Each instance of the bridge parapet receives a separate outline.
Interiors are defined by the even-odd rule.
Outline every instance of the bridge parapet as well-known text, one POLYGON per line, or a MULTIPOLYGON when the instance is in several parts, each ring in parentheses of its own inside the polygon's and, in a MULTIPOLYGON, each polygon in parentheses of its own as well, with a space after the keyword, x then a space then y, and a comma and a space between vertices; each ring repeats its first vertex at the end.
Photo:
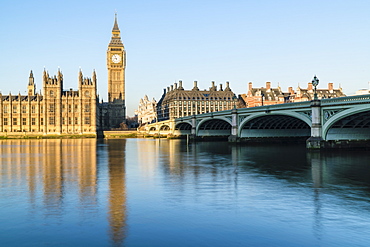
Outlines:
POLYGON ((241 108, 189 116, 179 118, 156 123, 150 125, 151 127, 155 126, 155 133, 160 134, 161 130, 166 130, 166 134, 177 135, 190 135, 195 137, 216 136, 224 136, 230 134, 229 140, 236 141, 257 138, 278 138, 283 137, 293 138, 312 137, 310 140, 312 145, 306 145, 310 148, 318 148, 327 147, 326 143, 331 143, 330 146, 336 146, 332 143, 342 142, 348 140, 353 141, 360 140, 363 142, 368 139, 370 147, 370 94, 368 95, 362 95, 328 99, 280 104, 275 105, 261 106, 250 108, 241 108), (163 125, 168 125, 169 129, 160 128, 163 125))
POLYGON ((346 105, 353 104, 370 103, 370 94, 368 95, 360 95, 352 96, 342 97, 327 99, 323 99, 321 100, 321 104, 322 106, 335 105, 346 105))

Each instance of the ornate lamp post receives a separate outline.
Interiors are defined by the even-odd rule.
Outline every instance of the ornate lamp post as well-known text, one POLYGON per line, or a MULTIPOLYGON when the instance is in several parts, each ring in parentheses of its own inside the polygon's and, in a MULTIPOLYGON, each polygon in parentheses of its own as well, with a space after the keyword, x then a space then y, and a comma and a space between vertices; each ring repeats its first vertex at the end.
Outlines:
POLYGON ((319 83, 319 79, 315 76, 317 75, 315 75, 312 81, 312 85, 314 86, 314 100, 318 100, 317 95, 317 90, 316 88, 319 83))

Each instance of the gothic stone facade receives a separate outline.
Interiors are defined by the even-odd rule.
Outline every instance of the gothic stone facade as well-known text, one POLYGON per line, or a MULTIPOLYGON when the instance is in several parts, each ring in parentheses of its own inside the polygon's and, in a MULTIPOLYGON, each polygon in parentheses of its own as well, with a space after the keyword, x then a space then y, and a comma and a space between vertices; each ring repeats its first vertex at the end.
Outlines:
POLYGON ((117 128, 119 128, 121 123, 125 122, 126 111, 125 102, 125 78, 126 56, 126 52, 120 36, 120 30, 118 26, 117 17, 115 17, 114 25, 112 31, 112 35, 111 40, 108 46, 107 55, 108 83, 108 102, 100 104, 99 109, 100 121, 100 125, 103 130, 107 130, 117 128))
POLYGON ((71 90, 67 91, 63 91, 63 73, 59 70, 57 76, 51 77, 44 69, 43 76, 43 94, 36 93, 36 86, 32 71, 31 71, 29 79, 27 95, 0 95, 0 132, 31 132, 37 134, 95 134, 97 130, 96 113, 97 112, 96 75, 94 70, 92 78, 83 78, 81 70, 79 73, 78 91, 71 90))
POLYGON ((221 83, 219 90, 213 81, 212 86, 207 90, 198 90, 197 81, 194 81, 194 87, 190 90, 185 90, 182 85, 182 81, 179 81, 179 87, 177 83, 165 89, 163 94, 157 105, 157 111, 158 121, 160 121, 198 114, 220 111, 232 109, 236 106, 237 100, 236 96, 229 87, 229 82, 226 82, 226 86, 224 90, 221 83))
POLYGON ((78 90, 63 91, 63 74, 59 69, 57 75, 50 77, 48 72, 44 69, 43 76, 43 93, 36 93, 36 86, 32 71, 31 71, 29 79, 27 95, 4 95, 0 94, 0 133, 18 132, 40 134, 46 135, 51 134, 96 134, 100 130, 107 130, 120 127, 120 124, 125 121, 125 75, 126 53, 120 37, 120 32, 117 21, 117 17, 115 17, 111 40, 108 46, 107 55, 108 83, 108 102, 101 102, 99 105, 99 99, 97 95, 97 80, 95 70, 91 78, 84 78, 80 69, 78 80, 78 90))

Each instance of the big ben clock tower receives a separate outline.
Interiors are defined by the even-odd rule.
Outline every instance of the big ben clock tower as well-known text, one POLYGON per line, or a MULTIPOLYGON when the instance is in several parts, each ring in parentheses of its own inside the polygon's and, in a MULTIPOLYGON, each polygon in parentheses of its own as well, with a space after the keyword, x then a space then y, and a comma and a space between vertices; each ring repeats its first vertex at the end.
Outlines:
POLYGON ((108 46, 107 55, 108 82, 108 102, 110 106, 110 127, 115 128, 119 127, 120 123, 125 122, 125 77, 126 55, 125 49, 120 36, 120 32, 117 21, 117 15, 116 13, 114 24, 112 31, 112 35, 111 40, 108 46))

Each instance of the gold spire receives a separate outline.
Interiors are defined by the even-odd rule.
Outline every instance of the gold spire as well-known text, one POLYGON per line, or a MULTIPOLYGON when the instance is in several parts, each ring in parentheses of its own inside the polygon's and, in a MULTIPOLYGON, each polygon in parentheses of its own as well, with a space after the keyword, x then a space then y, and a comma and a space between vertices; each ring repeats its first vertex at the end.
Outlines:
POLYGON ((119 32, 120 32, 117 21, 117 12, 115 12, 115 20, 114 25, 112 31, 112 32, 116 32, 114 31, 119 32))
POLYGON ((115 17, 114 24, 112 31, 112 35, 111 40, 109 46, 112 47, 123 47, 123 45, 120 36, 120 31, 118 25, 117 17, 117 13, 115 13, 115 17))

